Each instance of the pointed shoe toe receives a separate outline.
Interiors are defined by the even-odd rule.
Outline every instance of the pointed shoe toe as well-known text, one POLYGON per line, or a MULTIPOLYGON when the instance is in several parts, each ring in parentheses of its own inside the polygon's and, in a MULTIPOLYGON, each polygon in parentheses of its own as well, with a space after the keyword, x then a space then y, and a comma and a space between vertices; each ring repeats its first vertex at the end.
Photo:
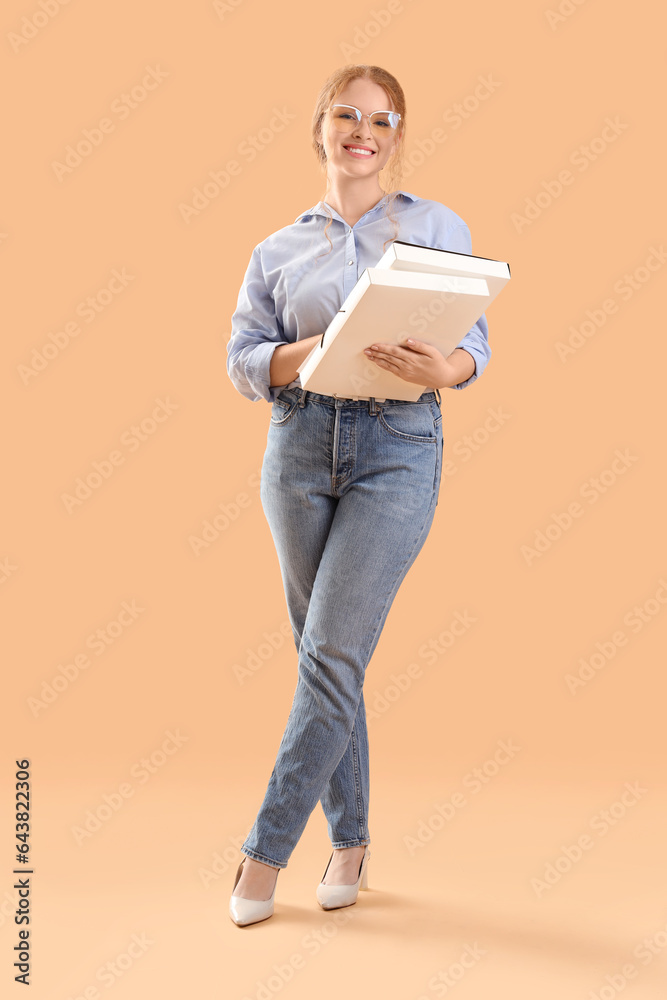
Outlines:
POLYGON ((367 845, 360 864, 359 876, 356 882, 352 884, 334 885, 328 885, 323 882, 334 854, 332 854, 316 891, 316 897, 321 907, 326 910, 348 906, 356 903, 360 889, 368 889, 368 860, 370 856, 369 846, 367 845))
MULTIPOLYGON (((274 914, 274 904, 277 879, 277 874, 271 898, 264 900, 249 899, 232 894, 229 904, 229 914, 234 923, 240 926, 244 926, 267 919, 274 914)), ((244 860, 239 865, 234 884, 235 889, 241 876, 244 860)))

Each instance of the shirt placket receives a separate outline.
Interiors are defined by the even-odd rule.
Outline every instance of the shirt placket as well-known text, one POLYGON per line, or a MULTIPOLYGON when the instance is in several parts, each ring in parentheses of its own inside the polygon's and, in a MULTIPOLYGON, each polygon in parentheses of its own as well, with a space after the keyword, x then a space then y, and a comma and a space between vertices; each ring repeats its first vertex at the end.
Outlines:
POLYGON ((343 284, 344 299, 348 296, 356 283, 358 278, 358 266, 357 253, 354 230, 345 223, 345 250, 343 284))

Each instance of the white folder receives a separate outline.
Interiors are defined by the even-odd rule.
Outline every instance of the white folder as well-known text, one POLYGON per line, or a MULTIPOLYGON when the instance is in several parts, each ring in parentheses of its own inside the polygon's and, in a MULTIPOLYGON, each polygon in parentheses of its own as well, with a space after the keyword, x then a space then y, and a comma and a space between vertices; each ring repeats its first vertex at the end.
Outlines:
POLYGON ((352 399, 391 398, 416 401, 427 388, 407 381, 375 364, 363 353, 374 341, 401 345, 409 336, 437 347, 445 357, 453 351, 509 279, 509 266, 504 262, 394 241, 375 267, 365 269, 322 337, 298 368, 302 388, 319 393, 352 399))

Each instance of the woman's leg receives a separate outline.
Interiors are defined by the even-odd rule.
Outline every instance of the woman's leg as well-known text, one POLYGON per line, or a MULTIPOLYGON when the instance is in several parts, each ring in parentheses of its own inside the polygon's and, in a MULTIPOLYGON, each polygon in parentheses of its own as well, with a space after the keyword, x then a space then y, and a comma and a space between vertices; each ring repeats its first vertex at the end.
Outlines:
MULTIPOLYGON (((305 544, 301 528, 319 511, 333 512, 323 549, 307 558, 319 557, 299 645, 298 680, 292 706, 262 806, 241 850, 256 860, 284 868, 320 796, 331 806, 334 820, 352 824, 352 838, 363 844, 366 805, 354 787, 355 811, 341 809, 338 793, 349 795, 356 760, 364 751, 363 738, 352 742, 358 713, 363 713, 362 689, 365 673, 398 587, 419 552, 432 522, 439 488, 442 448, 439 408, 433 401, 391 406, 371 412, 370 406, 308 394, 305 407, 285 402, 302 397, 286 389, 268 438, 261 494, 279 552, 288 553, 305 544), (348 762, 331 782, 349 746, 348 762)), ((280 561, 287 592, 298 593, 298 583, 284 567, 292 564, 280 561)), ((350 846, 350 837, 346 831, 343 844, 350 846)))
POLYGON ((361 846, 371 842, 368 824, 369 802, 369 748, 365 705, 362 691, 349 740, 342 756, 320 796, 320 801, 327 820, 328 834, 334 849, 361 846))
MULTIPOLYGON (((297 653, 299 652, 313 585, 338 501, 335 497, 315 492, 305 484, 295 490, 287 490, 281 485, 279 498, 268 498, 270 477, 268 473, 263 481, 265 506, 279 558, 289 616, 297 653), (307 496, 308 508, 303 504, 307 496)), ((370 843, 368 828, 369 784, 369 753, 365 706, 362 696, 347 747, 320 799, 327 822, 329 837, 334 849, 370 843)))
MULTIPOLYGON (((298 654, 314 581, 339 499, 331 494, 331 452, 326 446, 327 435, 333 430, 333 419, 319 424, 324 437, 317 450, 310 435, 305 453, 307 464, 301 463, 304 455, 298 447, 288 455, 280 454, 282 438, 277 436, 268 441, 262 468, 261 487, 263 505, 276 547, 296 650, 298 654), (323 465, 318 470, 318 455, 323 465)), ((369 763, 365 708, 362 697, 348 745, 321 797, 322 806, 327 820, 329 836, 334 847, 345 847, 368 843, 369 763)), ((282 406, 274 407, 278 420, 282 421, 286 411, 282 406)))

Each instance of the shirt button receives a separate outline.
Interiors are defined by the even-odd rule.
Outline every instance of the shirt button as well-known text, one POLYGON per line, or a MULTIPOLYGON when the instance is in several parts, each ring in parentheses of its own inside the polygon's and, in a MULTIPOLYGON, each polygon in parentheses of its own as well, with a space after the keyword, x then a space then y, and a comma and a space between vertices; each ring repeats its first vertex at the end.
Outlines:
POLYGON ((353 260, 349 260, 348 263, 348 265, 352 265, 354 262, 353 260))

